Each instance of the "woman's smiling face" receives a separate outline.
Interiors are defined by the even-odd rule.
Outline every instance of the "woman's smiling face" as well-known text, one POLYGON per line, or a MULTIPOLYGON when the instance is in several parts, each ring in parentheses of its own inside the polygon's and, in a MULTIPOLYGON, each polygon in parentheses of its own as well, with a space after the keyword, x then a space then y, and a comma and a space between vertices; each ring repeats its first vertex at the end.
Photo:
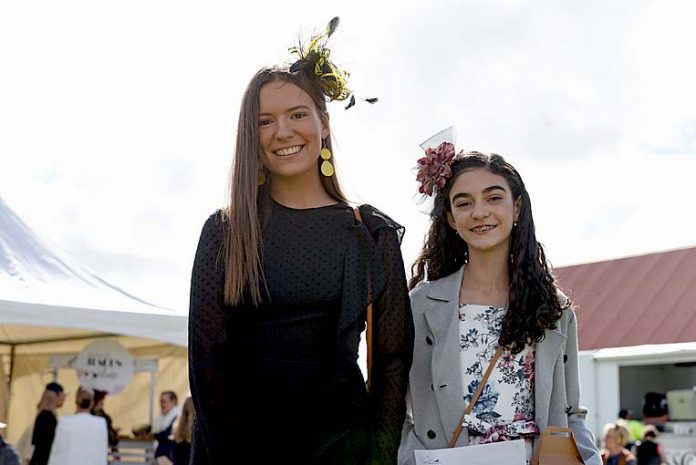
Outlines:
POLYGON ((514 223, 519 218, 520 206, 520 201, 514 199, 509 185, 505 178, 484 168, 477 168, 462 172, 455 180, 449 192, 450 211, 447 215, 450 226, 456 230, 461 238, 467 243, 470 253, 475 251, 488 252, 498 249, 507 254, 509 251, 510 239, 514 223))
POLYGON ((321 114, 309 94, 293 83, 280 80, 275 80, 263 85, 259 95, 259 143, 262 150, 262 162, 272 177, 292 178, 297 177, 319 176, 318 161, 323 139, 329 136, 328 113, 321 114))

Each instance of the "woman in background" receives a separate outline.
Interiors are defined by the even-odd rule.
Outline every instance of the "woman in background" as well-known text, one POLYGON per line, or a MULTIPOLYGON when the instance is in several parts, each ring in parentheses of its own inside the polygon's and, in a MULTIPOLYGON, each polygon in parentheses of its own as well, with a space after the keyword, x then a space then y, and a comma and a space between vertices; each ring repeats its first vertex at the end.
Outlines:
POLYGON ((195 412, 193 406, 192 398, 188 396, 184 403, 181 414, 177 419, 174 429, 174 465, 189 465, 190 461, 190 456, 193 427, 193 423, 195 416, 195 412))
POLYGON ((629 431, 623 426, 617 423, 610 423, 604 426, 604 448, 601 453, 603 465, 637 465, 636 457, 625 447, 629 440, 630 436, 629 431))
POLYGON ((47 465, 49 458, 52 445, 54 440, 57 423, 57 414, 58 396, 56 392, 46 388, 39 403, 39 412, 35 420, 32 438, 32 443, 35 447, 30 461, 30 465, 47 465))

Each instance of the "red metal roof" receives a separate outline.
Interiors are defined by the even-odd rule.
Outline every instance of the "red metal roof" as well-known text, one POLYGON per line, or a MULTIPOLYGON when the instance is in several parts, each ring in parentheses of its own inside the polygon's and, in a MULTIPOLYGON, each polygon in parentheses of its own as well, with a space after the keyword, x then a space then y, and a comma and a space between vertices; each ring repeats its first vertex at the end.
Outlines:
POLYGON ((696 247, 606 261, 556 268, 555 273, 561 286, 568 294, 574 303, 577 311, 580 350, 585 350, 651 344, 690 342, 696 341, 696 247))

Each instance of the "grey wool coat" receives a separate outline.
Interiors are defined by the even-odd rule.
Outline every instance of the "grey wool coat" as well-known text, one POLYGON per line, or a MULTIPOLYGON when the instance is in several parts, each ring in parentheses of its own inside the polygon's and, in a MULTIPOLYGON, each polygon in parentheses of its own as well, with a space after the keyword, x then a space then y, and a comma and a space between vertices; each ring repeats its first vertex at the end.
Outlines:
MULTIPOLYGON (((409 408, 403 431, 399 454, 399 465, 415 465, 414 450, 445 448, 463 413, 464 408, 459 347, 459 291, 464 267, 459 271, 436 281, 419 283, 410 293, 415 327, 414 355, 409 380, 409 408)), ((535 422, 542 433, 549 425, 569 427, 573 430, 577 445, 586 465, 602 465, 592 434, 585 424, 586 409, 579 406, 578 356, 576 316, 571 307, 565 309, 556 329, 546 331, 544 339, 535 346, 535 422)), ((468 445, 467 429, 463 429, 456 446, 468 445)))

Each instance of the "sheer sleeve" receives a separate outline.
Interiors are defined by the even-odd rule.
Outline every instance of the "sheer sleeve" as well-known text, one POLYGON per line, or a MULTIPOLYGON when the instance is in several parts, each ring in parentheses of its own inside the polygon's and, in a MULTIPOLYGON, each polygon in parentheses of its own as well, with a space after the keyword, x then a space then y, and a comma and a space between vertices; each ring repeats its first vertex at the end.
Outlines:
POLYGON ((381 257, 386 280, 382 291, 376 298, 374 304, 373 356, 371 396, 375 410, 374 425, 376 451, 378 456, 371 463, 395 464, 406 410, 405 398, 412 357, 414 334, 413 322, 406 284, 405 271, 400 249, 400 239, 403 229, 392 224, 380 222, 385 226, 373 231, 381 257))
POLYGON ((226 315, 224 309, 224 266, 221 256, 224 223, 222 213, 218 212, 210 217, 203 227, 195 257, 192 271, 189 322, 189 379, 192 397, 196 413, 191 464, 199 465, 215 463, 215 458, 220 456, 217 449, 229 439, 224 437, 229 418, 224 419, 225 412, 229 412, 225 405, 226 401, 223 364, 221 358, 226 340, 226 315))

